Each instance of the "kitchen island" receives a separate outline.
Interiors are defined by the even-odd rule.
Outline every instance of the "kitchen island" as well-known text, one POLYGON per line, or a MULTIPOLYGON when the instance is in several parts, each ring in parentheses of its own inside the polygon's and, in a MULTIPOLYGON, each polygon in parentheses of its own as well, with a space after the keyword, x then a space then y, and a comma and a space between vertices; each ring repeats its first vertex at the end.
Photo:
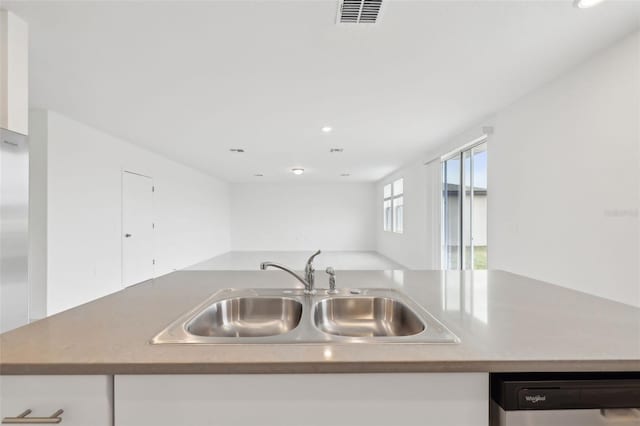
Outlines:
MULTIPOLYGON (((167 325, 217 291, 224 288, 292 288, 301 286, 292 277, 280 271, 239 272, 205 271, 178 272, 148 281, 7 333, 0 335, 0 374, 93 374, 252 373, 434 372, 583 371, 597 370, 640 371, 640 309, 520 276, 498 271, 474 272, 398 271, 338 271, 337 283, 339 288, 393 288, 406 294, 422 306, 460 338, 459 344, 404 345, 383 344, 313 345, 152 345, 148 342, 167 325)), ((327 287, 319 276, 317 287, 327 287)))
MULTIPOLYGON (((337 412, 350 412, 355 407, 369 407, 369 416, 334 424, 382 424, 392 420, 384 414, 394 407, 403 409, 406 419, 395 424, 419 424, 420 414, 427 406, 436 424, 487 425, 488 414, 488 372, 523 372, 640 371, 640 309, 504 272, 340 271, 337 275, 338 288, 392 288, 407 294, 459 337, 460 343, 432 344, 383 344, 361 343, 339 344, 232 344, 210 345, 150 344, 150 340, 170 323, 222 288, 298 288, 297 280, 279 271, 182 271, 148 281, 0 336, 0 369, 4 399, 14 404, 1 415, 20 406, 19 390, 24 390, 25 398, 53 389, 57 395, 66 395, 61 387, 84 388, 83 407, 91 406, 86 399, 94 391, 99 402, 93 412, 105 412, 105 425, 175 424, 178 418, 185 424, 208 424, 215 417, 222 424, 287 424, 278 414, 296 400, 301 407, 328 404, 337 412), (241 409, 249 404, 261 408, 263 415, 241 409), (236 410, 230 418, 225 406, 234 406, 236 410)), ((306 421, 293 424, 328 424, 320 415, 306 421)), ((48 410, 53 412, 59 404, 47 405, 50 393, 41 398, 48 410)), ((326 287, 323 278, 317 277, 317 288, 326 287)))

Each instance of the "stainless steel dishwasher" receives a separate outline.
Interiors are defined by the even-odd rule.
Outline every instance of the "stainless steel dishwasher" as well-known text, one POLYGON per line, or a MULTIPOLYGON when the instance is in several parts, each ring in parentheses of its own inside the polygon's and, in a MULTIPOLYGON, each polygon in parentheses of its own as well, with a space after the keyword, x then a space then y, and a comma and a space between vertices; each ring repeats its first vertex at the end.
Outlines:
POLYGON ((490 426, 640 426, 640 373, 627 373, 575 373, 571 374, 543 373, 491 374, 490 426))

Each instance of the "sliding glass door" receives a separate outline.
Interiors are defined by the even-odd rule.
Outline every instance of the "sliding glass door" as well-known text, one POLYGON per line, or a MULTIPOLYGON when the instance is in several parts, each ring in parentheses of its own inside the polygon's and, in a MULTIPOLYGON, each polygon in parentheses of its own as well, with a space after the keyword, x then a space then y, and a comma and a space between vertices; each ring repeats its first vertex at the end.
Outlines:
POLYGON ((442 269, 487 269, 487 150, 486 143, 481 143, 455 153, 442 160, 442 269))

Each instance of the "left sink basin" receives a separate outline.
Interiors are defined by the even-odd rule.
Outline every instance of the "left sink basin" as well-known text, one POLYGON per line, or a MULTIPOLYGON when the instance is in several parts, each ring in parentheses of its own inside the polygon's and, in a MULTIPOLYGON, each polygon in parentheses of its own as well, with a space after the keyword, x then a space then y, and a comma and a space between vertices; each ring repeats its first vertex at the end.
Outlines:
POLYGON ((300 302, 291 298, 277 297, 237 297, 214 302, 203 310, 189 322, 185 326, 187 332, 195 336, 218 337, 259 337, 274 336, 286 333, 296 328, 300 322, 303 308, 300 302))

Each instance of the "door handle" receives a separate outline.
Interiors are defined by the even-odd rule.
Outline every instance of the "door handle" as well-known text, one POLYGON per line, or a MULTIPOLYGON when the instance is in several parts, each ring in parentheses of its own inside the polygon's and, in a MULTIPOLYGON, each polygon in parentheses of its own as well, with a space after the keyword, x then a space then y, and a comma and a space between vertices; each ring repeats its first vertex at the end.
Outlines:
POLYGON ((604 418, 606 423, 609 423, 609 419, 612 422, 621 422, 626 424, 628 420, 633 423, 638 421, 640 418, 640 408, 628 408, 624 409, 601 409, 600 412, 601 416, 604 418))
POLYGON ((129 238, 133 235, 131 234, 127 233, 123 236, 125 236, 125 238, 129 238))
POLYGON ((59 416, 64 412, 61 408, 48 417, 27 417, 32 411, 31 409, 27 409, 22 413, 15 417, 6 417, 2 419, 2 424, 58 424, 62 422, 62 418, 59 416))

